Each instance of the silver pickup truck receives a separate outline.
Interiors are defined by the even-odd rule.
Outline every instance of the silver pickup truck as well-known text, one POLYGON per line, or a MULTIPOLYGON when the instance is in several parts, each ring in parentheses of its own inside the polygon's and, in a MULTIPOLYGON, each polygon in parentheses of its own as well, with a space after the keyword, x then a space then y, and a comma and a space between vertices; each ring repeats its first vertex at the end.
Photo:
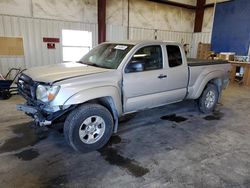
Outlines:
POLYGON ((50 125, 59 119, 64 120, 64 133, 67 143, 76 150, 84 152, 99 149, 107 143, 112 134, 117 132, 119 118, 127 114, 172 103, 175 103, 187 99, 197 99, 199 108, 204 113, 208 113, 214 110, 220 96, 221 92, 228 84, 228 77, 230 69, 230 64, 225 61, 218 61, 187 59, 181 44, 174 42, 150 41, 142 42, 127 42, 113 43, 109 42, 103 43, 94 48, 87 54, 77 62, 58 64, 34 68, 26 71, 21 74, 18 79, 18 85, 19 93, 27 100, 26 104, 22 104, 16 105, 18 109, 33 117, 36 123, 41 126, 50 125))

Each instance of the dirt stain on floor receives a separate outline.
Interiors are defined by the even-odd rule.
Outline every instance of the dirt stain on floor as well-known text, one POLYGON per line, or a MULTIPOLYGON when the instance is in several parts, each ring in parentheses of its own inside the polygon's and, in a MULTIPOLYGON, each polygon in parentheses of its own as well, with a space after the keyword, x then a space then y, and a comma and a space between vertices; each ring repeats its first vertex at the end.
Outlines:
POLYGON ((21 152, 16 154, 15 155, 15 156, 24 161, 28 161, 32 160, 36 158, 40 155, 38 151, 34 149, 28 149, 21 152))
POLYGON ((213 120, 220 120, 224 115, 224 114, 218 111, 215 111, 215 113, 214 111, 212 115, 205 116, 203 119, 210 121, 213 120))
POLYGON ((42 183, 41 187, 47 188, 52 187, 65 187, 67 186, 65 185, 69 183, 67 175, 61 175, 54 177, 43 183, 42 183))
POLYGON ((115 135, 111 136, 111 137, 106 145, 107 146, 112 146, 113 144, 117 144, 121 142, 121 140, 120 136, 116 135, 115 135))
POLYGON ((140 166, 135 160, 124 157, 122 155, 118 154, 118 151, 114 148, 108 147, 106 147, 99 150, 99 151, 101 155, 109 164, 118 166, 126 170, 132 175, 136 177, 141 177, 148 173, 149 171, 148 169, 140 166))
POLYGON ((137 161, 124 157, 118 153, 118 150, 110 146, 117 144, 121 142, 121 138, 117 135, 113 135, 115 136, 112 136, 107 144, 102 148, 98 150, 101 155, 109 164, 118 166, 121 168, 126 170, 130 174, 136 177, 141 177, 148 173, 149 171, 148 169, 143 167, 139 165, 137 161))
POLYGON ((187 118, 180 116, 176 116, 176 114, 169 114, 171 115, 166 115, 161 117, 162 120, 175 121, 173 122, 179 123, 187 120, 187 118))
POLYGON ((15 151, 26 147, 29 146, 33 146, 42 140, 48 137, 48 132, 46 131, 42 131, 36 132, 36 130, 30 127, 32 123, 26 123, 24 124, 19 124, 12 127, 12 129, 13 133, 17 136, 5 140, 4 144, 0 147, 0 153, 9 152, 15 151))

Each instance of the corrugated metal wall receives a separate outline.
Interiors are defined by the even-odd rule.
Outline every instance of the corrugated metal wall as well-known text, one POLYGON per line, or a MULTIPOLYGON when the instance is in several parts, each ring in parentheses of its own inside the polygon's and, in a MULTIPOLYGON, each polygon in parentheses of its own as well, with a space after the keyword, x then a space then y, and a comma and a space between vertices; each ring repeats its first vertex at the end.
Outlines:
POLYGON ((43 43, 43 37, 53 37, 60 38, 60 42, 62 39, 62 29, 84 30, 92 32, 93 42, 93 46, 97 45, 98 42, 97 37, 97 24, 92 24, 77 22, 58 21, 56 20, 40 19, 21 17, 10 16, 0 15, 0 36, 19 36, 23 37, 25 57, 0 57, 0 73, 5 74, 11 67, 22 68, 37 66, 62 62, 62 43, 56 43, 56 49, 47 49, 46 43, 43 43))
MULTIPOLYGON (((192 39, 193 33, 189 32, 167 31, 169 30, 156 30, 152 29, 140 28, 130 27, 129 30, 129 39, 132 40, 155 40, 155 35, 157 38, 157 40, 163 40, 176 41, 190 44, 192 43, 192 39)), ((121 26, 111 25, 107 25, 107 39, 108 41, 115 40, 126 40, 127 38, 127 27, 121 26)))
MULTIPOLYGON (((155 40, 155 39, 159 40, 172 41, 176 41, 185 44, 189 44, 190 47, 192 43, 193 33, 189 32, 183 32, 163 30, 159 30, 140 28, 130 27, 129 30, 129 39, 132 40, 155 40)), ((125 40, 127 39, 127 27, 111 25, 107 25, 107 39, 108 41, 125 40)), ((190 53, 189 56, 191 55, 190 53)))
MULTIPOLYGON (((13 67, 20 68, 26 68, 62 62, 62 43, 56 44, 56 49, 47 49, 46 44, 42 40, 43 37, 56 37, 62 39, 62 29, 84 30, 92 32, 93 40, 93 46, 97 45, 98 41, 97 37, 98 35, 97 24, 84 23, 78 22, 73 22, 54 20, 20 17, 0 15, 0 36, 23 36, 25 56, 23 57, 0 57, 0 73, 6 74, 9 69, 13 67)), ((196 57, 198 43, 201 42, 210 43, 211 39, 211 33, 199 33, 179 32, 162 30, 158 30, 139 28, 129 28, 129 40, 154 40, 156 35, 158 40, 167 40, 176 41, 189 44, 190 52, 188 56, 191 57, 196 57)), ((107 41, 127 40, 127 27, 111 25, 107 25, 107 41)))
POLYGON ((106 28, 106 40, 109 41, 122 41, 127 39, 127 27, 114 25, 107 25, 106 28))
POLYGON ((184 44, 187 43, 187 44, 191 44, 192 40, 192 33, 186 32, 178 32, 170 31, 158 30, 157 33, 157 39, 159 40, 176 41, 184 44))
POLYGON ((130 27, 129 30, 129 39, 132 40, 154 40, 155 31, 152 29, 136 28, 130 27))
POLYGON ((199 42, 206 43, 211 43, 211 33, 209 32, 203 32, 201 33, 194 33, 192 39, 192 43, 190 53, 191 51, 191 55, 189 55, 193 58, 196 58, 197 54, 197 50, 199 42))
MULTIPOLYGON (((168 31, 164 31, 158 30, 157 33, 157 39, 159 40, 174 41, 179 42, 183 44, 188 44, 188 48, 190 48, 192 43, 192 39, 193 33, 187 32, 180 32, 168 31)), ((187 57, 191 57, 191 55, 189 51, 188 50, 187 57)))

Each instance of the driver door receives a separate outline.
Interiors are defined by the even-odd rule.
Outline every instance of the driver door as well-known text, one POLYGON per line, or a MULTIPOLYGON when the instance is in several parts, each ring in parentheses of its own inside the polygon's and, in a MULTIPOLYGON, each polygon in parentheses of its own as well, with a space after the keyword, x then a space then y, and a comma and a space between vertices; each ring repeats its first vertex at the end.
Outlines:
POLYGON ((166 87, 167 79, 166 71, 163 67, 163 56, 162 49, 161 45, 149 45, 151 46, 146 46, 139 49, 133 56, 130 61, 125 68, 125 72, 123 76, 123 90, 124 98, 123 96, 124 108, 124 112, 130 112, 137 111, 141 109, 149 108, 160 105, 165 102, 164 92, 166 91, 166 87))

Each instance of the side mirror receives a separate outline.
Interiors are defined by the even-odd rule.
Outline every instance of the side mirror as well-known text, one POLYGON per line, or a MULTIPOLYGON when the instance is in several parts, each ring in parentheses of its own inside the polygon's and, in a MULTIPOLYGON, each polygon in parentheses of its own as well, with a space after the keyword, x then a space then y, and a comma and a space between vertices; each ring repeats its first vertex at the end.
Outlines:
POLYGON ((141 72, 144 71, 144 63, 145 65, 144 61, 140 60, 133 60, 131 61, 130 61, 125 70, 125 73, 137 72, 141 72))

